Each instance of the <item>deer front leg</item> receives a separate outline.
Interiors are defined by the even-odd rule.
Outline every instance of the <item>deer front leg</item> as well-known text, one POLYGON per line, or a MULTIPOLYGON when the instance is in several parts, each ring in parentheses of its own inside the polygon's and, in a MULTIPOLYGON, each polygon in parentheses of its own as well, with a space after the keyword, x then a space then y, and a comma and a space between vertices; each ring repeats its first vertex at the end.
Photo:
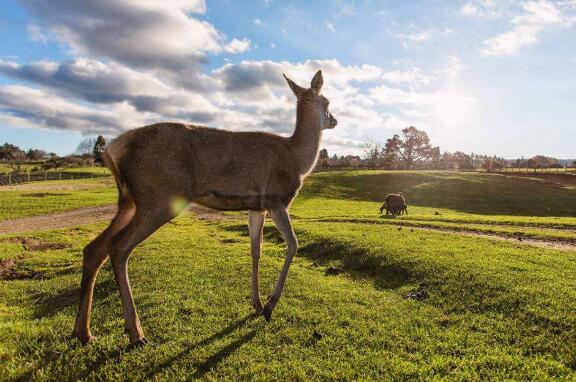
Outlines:
POLYGON ((260 298, 259 287, 259 261, 260 257, 263 232, 263 226, 266 215, 266 211, 260 211, 250 210, 248 222, 251 245, 252 267, 252 277, 251 302, 257 314, 261 314, 264 308, 260 298))
POLYGON ((263 314, 268 322, 271 320, 272 313, 282 293, 289 269, 293 258, 297 252, 298 244, 296 236, 292 228, 291 221, 286 208, 278 208, 270 211, 270 215, 274 223, 280 232, 287 245, 287 255, 273 292, 270 296, 264 308, 263 314))

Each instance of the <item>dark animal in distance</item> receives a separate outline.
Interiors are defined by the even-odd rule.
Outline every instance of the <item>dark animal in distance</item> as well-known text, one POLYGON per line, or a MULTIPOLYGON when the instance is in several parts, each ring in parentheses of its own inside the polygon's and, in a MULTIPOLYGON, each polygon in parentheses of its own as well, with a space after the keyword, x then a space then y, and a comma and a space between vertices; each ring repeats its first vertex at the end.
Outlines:
POLYGON ((218 210, 248 210, 248 227, 251 245, 252 265, 252 280, 251 301, 256 313, 261 314, 269 321, 283 290, 292 259, 296 255, 298 243, 287 211, 306 177, 316 165, 323 130, 334 128, 338 123, 329 110, 329 101, 320 93, 323 83, 322 73, 318 71, 312 80, 310 88, 301 87, 286 77, 289 86, 297 99, 295 131, 290 138, 263 132, 236 132, 177 123, 162 123, 148 126, 126 132, 110 143, 103 153, 104 162, 114 175, 119 192, 118 211, 108 227, 84 249, 79 309, 73 334, 83 343, 91 341, 90 319, 95 279, 106 258, 110 256, 123 307, 125 327, 132 346, 146 344, 146 340, 137 314, 128 277, 128 258, 134 248, 180 212, 192 201, 218 210), (259 267, 264 221, 268 213, 287 244, 287 255, 273 292, 263 305, 259 292, 259 267))
POLYGON ((380 212, 381 214, 385 208, 386 210, 386 215, 391 214, 394 216, 400 215, 408 213, 407 208, 406 201, 403 193, 396 193, 386 194, 385 201, 380 208, 380 212))

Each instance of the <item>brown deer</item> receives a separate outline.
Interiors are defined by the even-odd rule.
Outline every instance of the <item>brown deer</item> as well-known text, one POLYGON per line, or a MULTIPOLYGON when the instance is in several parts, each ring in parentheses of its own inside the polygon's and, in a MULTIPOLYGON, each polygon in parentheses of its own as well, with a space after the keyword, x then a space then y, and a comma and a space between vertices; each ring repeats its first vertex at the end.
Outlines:
POLYGON ((110 225, 84 249, 79 309, 73 334, 84 344, 93 339, 90 329, 90 317, 95 279, 106 258, 110 257, 123 306, 124 323, 132 346, 146 343, 133 300, 128 275, 127 263, 131 251, 160 227, 176 216, 191 201, 220 210, 248 210, 248 225, 251 244, 252 268, 252 282, 251 301, 257 313, 263 314, 268 322, 282 292, 292 260, 297 251, 298 244, 287 209, 299 191, 305 177, 313 168, 317 160, 323 129, 333 129, 338 123, 329 111, 329 101, 320 94, 323 83, 322 72, 318 71, 313 78, 310 89, 303 88, 284 76, 297 99, 296 127, 292 136, 287 138, 263 132, 236 132, 176 123, 155 124, 126 132, 110 143, 103 154, 105 163, 114 175, 119 193, 118 210, 110 225), (264 220, 268 212, 287 245, 287 255, 274 289, 264 306, 259 293, 259 264, 264 220))

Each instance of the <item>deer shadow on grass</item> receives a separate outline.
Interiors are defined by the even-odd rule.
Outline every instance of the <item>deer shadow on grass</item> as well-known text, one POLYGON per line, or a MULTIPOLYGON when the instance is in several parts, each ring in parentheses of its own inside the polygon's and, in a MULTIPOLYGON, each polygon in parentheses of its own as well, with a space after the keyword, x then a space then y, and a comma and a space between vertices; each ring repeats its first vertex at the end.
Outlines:
MULTIPOLYGON (((313 261, 317 265, 338 265, 347 277, 372 280, 376 289, 394 290, 403 286, 419 284, 419 288, 424 288, 428 294, 422 298, 410 297, 417 294, 410 291, 405 297, 440 309, 447 315, 475 314, 482 315, 486 314, 507 317, 514 320, 520 333, 519 338, 527 339, 524 345, 530 349, 534 348, 559 360, 576 371, 576 361, 565 362, 565 360, 576 360, 576 352, 574 348, 558 348, 556 344, 567 337, 572 338, 576 335, 573 317, 566 314, 558 316, 553 310, 533 311, 538 301, 537 293, 519 292, 507 284, 502 285, 494 281, 480 270, 473 267, 463 267, 457 271, 448 267, 432 263, 428 264, 416 254, 413 259, 394 260, 394 254, 383 245, 377 251, 357 246, 352 242, 319 236, 309 238, 299 248, 298 255, 313 261), (529 340, 538 332, 550 341, 540 347, 529 340)), ((267 226, 264 230, 265 240, 278 243, 282 242, 280 235, 273 227, 267 226)), ((245 225, 230 225, 222 228, 247 236, 247 229, 245 225)), ((305 237, 306 231, 299 231, 296 223, 296 230, 300 237, 305 237)), ((449 320, 443 327, 452 324, 449 320)))
MULTIPOLYGON (((51 317, 69 308, 74 307, 78 304, 80 294, 79 279, 77 285, 78 286, 71 288, 61 289, 55 292, 47 295, 44 291, 32 296, 34 309, 34 318, 40 318, 51 317)), ((94 298, 95 301, 103 301, 112 294, 118 293, 115 281, 110 278, 108 278, 100 282, 97 282, 95 287, 94 298)))
MULTIPOLYGON (((421 281, 421 275, 417 274, 409 264, 390 260, 383 256, 376 257, 359 248, 355 248, 346 243, 335 241, 325 238, 318 238, 314 241, 300 246, 297 256, 306 258, 318 266, 325 266, 336 265, 349 276, 355 279, 371 279, 377 289, 395 289, 407 284, 421 281)), ((265 241, 282 244, 283 240, 279 232, 273 226, 264 226, 264 233, 265 241)), ((247 225, 239 224, 237 225, 228 225, 222 228, 228 231, 238 233, 242 236, 248 236, 247 225)))
MULTIPOLYGON (((231 335, 237 330, 250 321, 257 318, 258 315, 251 313, 232 323, 226 327, 196 343, 190 345, 180 352, 172 356, 163 362, 156 365, 146 373, 144 380, 151 379, 158 374, 171 367, 176 363, 189 355, 194 351, 202 347, 207 346, 216 341, 231 335)), ((208 372, 214 369, 220 363, 236 351, 242 346, 253 339, 257 332, 255 328, 248 332, 219 350, 200 363, 195 365, 196 371, 189 378, 194 380, 201 378, 208 372)))

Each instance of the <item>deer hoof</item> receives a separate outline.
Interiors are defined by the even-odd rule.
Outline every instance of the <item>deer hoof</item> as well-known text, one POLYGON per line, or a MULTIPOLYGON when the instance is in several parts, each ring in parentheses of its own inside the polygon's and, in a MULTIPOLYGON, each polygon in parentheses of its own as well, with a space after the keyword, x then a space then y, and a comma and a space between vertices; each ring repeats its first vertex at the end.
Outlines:
POLYGON ((265 318, 267 322, 270 322, 272 317, 272 313, 273 309, 269 306, 267 304, 266 308, 265 306, 262 313, 265 318))
POLYGON ((97 337, 89 335, 91 336, 85 337, 87 338, 80 339, 81 344, 85 346, 86 345, 95 341, 97 337))
POLYGON ((78 334, 75 332, 73 332, 72 336, 77 338, 80 342, 83 345, 87 345, 87 344, 96 340, 96 337, 88 333, 89 334, 78 334))
POLYGON ((263 306, 262 302, 258 301, 258 303, 254 303, 252 304, 255 310, 255 313, 258 314, 262 314, 264 310, 264 306, 263 306))
POLYGON ((128 347, 129 350, 141 347, 149 343, 149 342, 146 338, 142 337, 143 338, 138 339, 135 341, 131 342, 129 346, 128 347))

